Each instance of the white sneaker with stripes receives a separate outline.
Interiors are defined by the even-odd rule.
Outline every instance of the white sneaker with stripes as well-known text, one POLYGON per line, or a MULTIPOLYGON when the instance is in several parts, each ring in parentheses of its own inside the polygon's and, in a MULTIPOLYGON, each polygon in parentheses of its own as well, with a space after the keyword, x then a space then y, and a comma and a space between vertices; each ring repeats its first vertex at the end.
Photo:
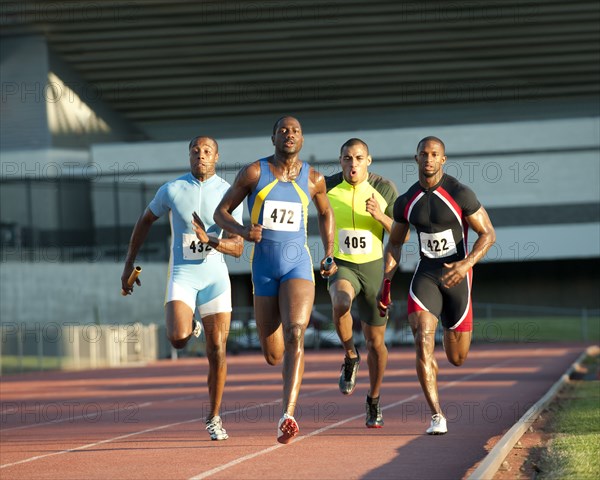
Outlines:
POLYGON ((225 440, 229 438, 228 435, 222 425, 222 421, 221 417, 217 415, 206 421, 206 430, 210 433, 211 440, 216 441, 225 440))
POLYGON ((426 431, 427 434, 432 435, 442 435, 447 433, 447 422, 445 418, 442 414, 434 414, 432 417, 430 427, 426 431))

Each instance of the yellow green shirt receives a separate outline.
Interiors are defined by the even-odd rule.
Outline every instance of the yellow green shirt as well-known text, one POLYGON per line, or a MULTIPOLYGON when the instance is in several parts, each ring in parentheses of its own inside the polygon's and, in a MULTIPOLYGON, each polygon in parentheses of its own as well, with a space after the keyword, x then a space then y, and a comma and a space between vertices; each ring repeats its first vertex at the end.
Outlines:
POLYGON ((365 181, 357 185, 353 186, 344 180, 341 172, 326 178, 327 194, 334 213, 336 227, 335 234, 334 257, 343 260, 359 264, 370 262, 382 258, 383 254, 383 243, 384 227, 366 211, 366 201, 373 196, 379 204, 382 211, 393 219, 393 205, 398 195, 396 188, 393 183, 374 173, 369 173, 365 181))

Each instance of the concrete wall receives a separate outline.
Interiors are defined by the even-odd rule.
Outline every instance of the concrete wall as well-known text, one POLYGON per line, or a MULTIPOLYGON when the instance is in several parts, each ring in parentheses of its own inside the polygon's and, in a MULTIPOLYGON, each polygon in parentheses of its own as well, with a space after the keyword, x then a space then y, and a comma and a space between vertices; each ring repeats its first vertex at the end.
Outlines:
MULTIPOLYGON (((490 262, 513 263, 517 266, 539 261, 599 259, 600 255, 600 232, 599 209, 600 195, 598 151, 600 144, 600 119, 596 117, 547 121, 434 127, 396 130, 357 131, 306 136, 303 156, 328 174, 338 171, 336 158, 341 144, 351 136, 363 137, 370 145, 374 161, 372 170, 393 179, 401 192, 416 180, 416 169, 412 157, 418 140, 427 134, 435 134, 446 141, 449 160, 447 171, 473 187, 495 222, 498 235, 497 245, 488 256, 490 262)), ((92 323, 162 322, 166 264, 145 263, 142 277, 143 287, 136 290, 134 297, 120 297, 121 262, 103 262, 75 264, 58 263, 55 253, 42 250, 33 256, 2 258, 0 315, 3 322, 31 322, 42 321, 92 323)), ((79 160, 81 170, 92 164, 95 172, 110 172, 135 182, 148 181, 160 183, 188 170, 186 141, 174 143, 109 144, 93 147, 90 156, 66 157, 71 164, 61 172, 72 172, 79 160), (144 171, 159 170, 151 175, 131 175, 133 166, 144 171)), ((221 163, 225 176, 232 180, 240 165, 273 151, 267 131, 265 137, 220 141, 221 163)), ((226 260, 238 286, 237 294, 247 305, 250 301, 249 246, 243 257, 226 260)), ((11 175, 19 175, 22 163, 43 173, 45 161, 58 163, 59 157, 55 154, 33 160, 25 151, 10 157, 3 156, 3 167, 17 168, 11 175)), ((404 271, 411 271, 417 258, 415 238, 405 249, 404 271)), ((323 253, 317 236, 311 234, 309 241, 315 263, 323 253)), ((114 181, 114 176, 93 178, 95 182, 114 181)), ((552 283, 555 279, 542 276, 535 281, 552 283)), ((568 274, 577 279, 577 269, 567 270, 568 274)), ((109 207, 95 204, 94 209, 99 212, 109 207)), ((523 284, 519 289, 525 300, 527 296, 523 284)))
MULTIPOLYGON (((597 155, 600 144, 600 117, 589 117, 576 119, 555 119, 543 121, 469 125, 439 126, 371 131, 367 130, 306 135, 302 155, 326 176, 340 170, 337 160, 340 145, 352 135, 364 139, 369 145, 374 161, 371 170, 393 180, 401 193, 417 180, 417 169, 413 157, 417 142, 426 135, 435 134, 446 142, 448 160, 446 171, 474 189, 496 226, 498 235, 497 245, 488 256, 488 261, 513 261, 600 257, 600 214, 597 207, 600 200, 600 163, 597 155)), ((91 158, 97 169, 104 171, 119 169, 122 179, 137 169, 139 173, 130 180, 162 183, 187 170, 187 141, 166 143, 108 144, 92 147, 91 158)), ((265 132, 264 138, 227 139, 220 142, 220 175, 232 182, 240 166, 260 157, 271 154, 270 132, 265 132)), ((416 242, 414 238, 405 250, 406 256, 403 268, 410 271, 418 259, 416 242)), ((324 254, 314 227, 310 232, 309 244, 315 264, 324 254)), ((249 273, 247 256, 230 262, 233 273, 249 273)))
POLYGON ((51 145, 51 135, 48 127, 46 105, 47 91, 48 55, 46 40, 41 36, 21 36, 17 37, 3 37, 0 43, 0 81, 2 96, 2 107, 0 111, 0 122, 3 126, 0 130, 0 149, 9 150, 19 148, 29 148, 33 149, 46 148, 51 145))
POLYGON ((29 324, 55 322, 66 325, 72 324, 83 325, 99 323, 103 324, 124 323, 160 324, 164 323, 163 305, 167 264, 144 264, 141 279, 143 287, 136 287, 133 296, 121 297, 120 277, 123 265, 119 263, 104 262, 100 263, 54 263, 50 252, 41 252, 40 257, 31 262, 4 262, 0 271, 1 298, 0 307, 0 317, 3 323, 29 324))

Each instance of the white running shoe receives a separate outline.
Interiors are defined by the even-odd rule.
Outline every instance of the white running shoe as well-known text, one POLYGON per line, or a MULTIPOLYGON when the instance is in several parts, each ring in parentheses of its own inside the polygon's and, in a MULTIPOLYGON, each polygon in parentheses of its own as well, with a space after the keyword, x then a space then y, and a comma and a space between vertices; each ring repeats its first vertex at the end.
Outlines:
POLYGON ((427 434, 432 435, 442 435, 447 433, 447 423, 445 417, 441 414, 434 414, 432 417, 430 427, 426 431, 427 434))
POLYGON ((294 417, 284 413, 278 424, 277 437, 277 441, 283 444, 287 444, 297 435, 299 431, 299 427, 294 417))
POLYGON ((225 440, 229 438, 228 435, 222 425, 222 421, 221 417, 217 415, 206 421, 206 430, 210 433, 211 440, 216 441, 225 440))
POLYGON ((200 337, 202 330, 202 323, 196 319, 192 319, 192 335, 197 338, 200 337))

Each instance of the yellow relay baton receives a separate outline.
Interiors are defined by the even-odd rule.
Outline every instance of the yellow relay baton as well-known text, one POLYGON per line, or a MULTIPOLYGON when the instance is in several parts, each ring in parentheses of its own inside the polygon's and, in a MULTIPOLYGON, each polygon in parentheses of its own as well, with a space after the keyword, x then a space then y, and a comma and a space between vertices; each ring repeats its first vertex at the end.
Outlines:
MULTIPOLYGON (((142 269, 140 266, 136 266, 129 277, 127 283, 128 287, 132 287, 142 271, 142 269)), ((128 291, 127 293, 123 288, 120 293, 124 296, 128 295, 128 291)))

